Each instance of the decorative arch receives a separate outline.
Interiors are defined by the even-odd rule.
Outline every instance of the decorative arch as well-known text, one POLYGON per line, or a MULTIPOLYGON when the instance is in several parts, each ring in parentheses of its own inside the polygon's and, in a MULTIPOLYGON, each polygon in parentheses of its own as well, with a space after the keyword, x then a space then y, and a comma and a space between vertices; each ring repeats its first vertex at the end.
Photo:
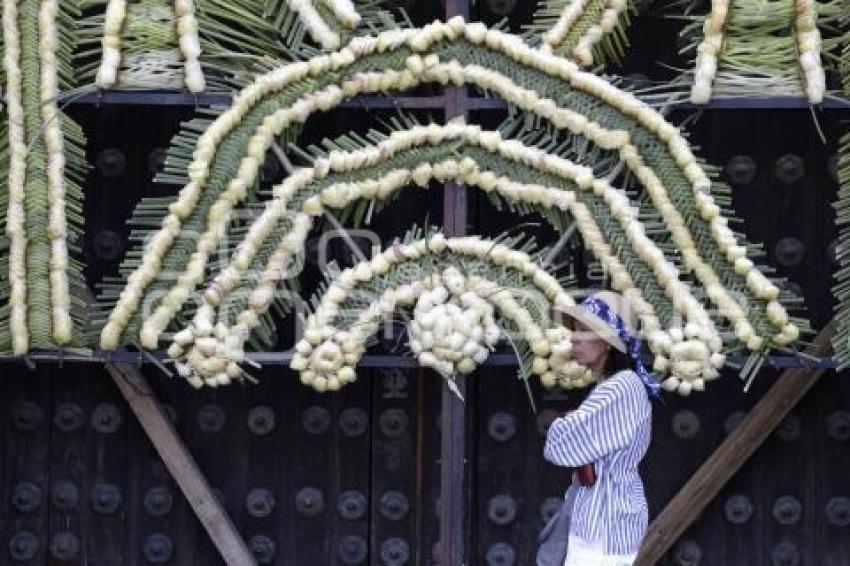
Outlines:
MULTIPOLYGON (((291 131, 313 112, 330 110, 347 98, 367 92, 405 90, 423 82, 478 86, 619 158, 645 193, 642 212, 650 202, 667 232, 647 237, 635 219, 630 196, 593 177, 593 172, 512 140, 500 140, 491 132, 464 129, 464 160, 445 160, 442 171, 426 170, 424 162, 372 182, 363 196, 373 198, 415 180, 416 167, 420 177, 450 178, 500 191, 509 199, 521 201, 520 195, 548 195, 534 201, 551 207, 556 201, 585 219, 585 236, 599 257, 608 257, 613 277, 621 280, 620 288, 634 281, 648 312, 667 301, 686 319, 681 327, 654 328, 653 350, 661 359, 655 370, 665 372, 664 354, 680 336, 709 346, 708 358, 723 347, 710 316, 678 277, 692 275, 742 343, 753 352, 794 341, 799 333, 782 304, 789 298, 754 266, 748 244, 739 242, 711 193, 711 181, 678 130, 645 103, 561 58, 527 47, 520 38, 456 19, 415 30, 392 30, 373 37, 357 37, 340 51, 282 67, 262 77, 241 92, 233 106, 210 123, 195 140, 186 183, 175 202, 160 205, 165 220, 147 243, 142 263, 132 269, 100 336, 103 348, 113 348, 139 337, 143 347, 154 348, 197 286, 203 283, 210 255, 227 227, 235 206, 252 193, 261 162, 276 137, 291 131), (564 184, 572 183, 602 198, 586 215, 577 200, 566 205, 564 184), (513 157, 512 169, 501 176, 480 166, 489 153, 513 157), (596 217, 606 220, 605 231, 623 230, 619 242, 607 243, 600 229, 588 236, 596 217), (143 320, 138 307, 149 296, 157 307, 143 320), (180 273, 175 282, 157 277, 161 267, 180 273), (651 265, 650 276, 637 277, 640 260, 651 265), (673 243, 681 257, 666 257, 661 249, 673 243), (732 295, 744 295, 751 312, 745 312, 732 295), (183 235, 187 228, 202 234, 196 242, 183 235), (476 135, 487 141, 469 143, 476 135)), ((346 198, 349 183, 324 187, 322 194, 305 198, 299 211, 287 214, 297 190, 330 173, 351 170, 350 163, 369 168, 386 165, 388 145, 379 146, 318 162, 312 169, 299 169, 281 184, 227 267, 212 280, 215 288, 251 266, 258 249, 251 237, 265 245, 271 233, 283 235, 278 247, 267 246, 268 259, 256 286, 274 287, 280 259, 297 250, 310 226, 309 216, 346 198)), ((709 363, 688 367, 689 380, 705 378, 709 363)), ((194 322, 215 320, 212 305, 201 305, 194 322)), ((221 300, 212 288, 203 295, 207 301, 221 300)), ((431 129, 434 136, 453 127, 431 129)))

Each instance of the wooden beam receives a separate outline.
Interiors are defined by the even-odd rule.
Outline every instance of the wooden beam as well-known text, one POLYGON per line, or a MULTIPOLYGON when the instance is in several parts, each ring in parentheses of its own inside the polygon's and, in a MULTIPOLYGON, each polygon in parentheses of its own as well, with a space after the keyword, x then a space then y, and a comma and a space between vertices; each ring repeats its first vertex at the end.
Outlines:
MULTIPOLYGON (((785 371, 751 410, 746 418, 736 427, 666 506, 649 527, 640 552, 635 564, 641 566, 655 565, 662 558, 686 529, 690 526, 730 479, 752 455, 825 372, 827 368, 793 368, 785 371)), ((829 352, 835 325, 834 320, 818 334, 807 353, 820 357, 829 352)))
POLYGON ((196 463, 160 406, 145 377, 137 367, 127 364, 109 363, 106 367, 171 474, 228 566, 252 566, 256 564, 250 552, 225 511, 217 499, 196 463))

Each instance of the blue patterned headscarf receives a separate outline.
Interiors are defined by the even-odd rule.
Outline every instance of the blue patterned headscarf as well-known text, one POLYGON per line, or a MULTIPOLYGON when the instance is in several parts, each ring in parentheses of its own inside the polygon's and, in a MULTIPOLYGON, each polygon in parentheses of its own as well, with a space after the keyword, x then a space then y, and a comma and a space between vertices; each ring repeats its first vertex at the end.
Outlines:
POLYGON ((635 335, 630 334, 622 318, 610 309, 609 305, 599 299, 592 297, 588 297, 581 303, 581 307, 598 317, 613 329, 626 347, 626 353, 633 360, 636 373, 644 384, 650 397, 657 397, 660 393, 660 384, 644 365, 641 355, 642 341, 635 335))

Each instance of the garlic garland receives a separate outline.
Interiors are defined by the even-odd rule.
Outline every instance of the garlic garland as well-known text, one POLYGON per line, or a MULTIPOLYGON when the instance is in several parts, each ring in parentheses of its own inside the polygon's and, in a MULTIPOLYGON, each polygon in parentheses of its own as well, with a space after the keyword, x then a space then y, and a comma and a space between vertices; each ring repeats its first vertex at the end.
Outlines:
POLYGON ((795 0, 796 15, 795 30, 800 65, 802 69, 806 96, 811 104, 820 104, 823 100, 825 89, 825 75, 821 60, 821 36, 817 24, 816 4, 815 0, 795 0))
POLYGON ((584 13, 589 0, 569 0, 564 7, 559 17, 554 26, 543 35, 543 41, 542 50, 549 52, 555 50, 562 44, 573 27, 581 18, 584 13))
POLYGON ((25 139, 20 60, 21 54, 17 4, 17 0, 3 0, 4 63, 6 82, 6 100, 8 119, 9 151, 9 166, 8 181, 9 199, 6 222, 6 233, 10 240, 9 264, 10 294, 10 322, 13 350, 16 356, 25 354, 29 347, 29 333, 27 324, 26 271, 25 192, 26 159, 28 148, 25 139))
MULTIPOLYGON (((288 5, 297 15, 312 39, 326 50, 333 50, 339 48, 341 41, 340 35, 333 31, 317 11, 313 4, 313 0, 287 0, 288 5)), ((359 17, 351 4, 345 0, 323 0, 333 11, 336 17, 347 27, 354 28, 359 24, 359 17)))
POLYGON ((573 55, 580 65, 587 67, 593 64, 593 56, 592 49, 605 35, 611 33, 614 29, 622 15, 628 7, 628 0, 606 0, 604 9, 598 22, 591 26, 579 39, 576 46, 573 51, 573 55))
POLYGON ((719 54, 723 46, 725 27, 731 0, 712 0, 711 11, 703 26, 703 39, 697 49, 697 55, 694 74, 694 82, 692 86, 690 99, 693 104, 707 104, 711 97, 712 84, 717 71, 719 54))
POLYGON ((102 50, 101 60, 95 81, 97 86, 102 89, 108 89, 116 84, 121 60, 121 33, 126 15, 126 0, 109 0, 105 11, 103 29, 103 36, 101 40, 102 50))
MULTIPOLYGON (((457 84, 471 83, 495 92, 507 100, 552 121, 555 125, 586 136, 603 148, 618 149, 624 161, 647 188, 678 244, 683 244, 685 263, 709 289, 709 298, 735 319, 738 337, 754 350, 762 347, 751 326, 736 309, 712 268, 699 257, 694 242, 660 180, 642 159, 626 131, 608 129, 521 86, 501 73, 475 65, 462 65, 455 61, 444 63, 434 54, 425 54, 435 42, 463 37, 472 43, 500 51, 521 64, 569 82, 571 87, 598 97, 658 136, 667 146, 676 163, 691 184, 697 209, 710 226, 712 239, 752 292, 768 304, 768 318, 780 331, 775 340, 790 340, 796 331, 777 301, 778 289, 752 265, 708 192, 711 183, 680 133, 649 106, 598 77, 579 71, 574 63, 527 47, 520 38, 455 18, 448 22, 430 24, 419 30, 393 30, 374 37, 357 37, 340 51, 272 71, 241 92, 232 107, 221 115, 201 136, 188 171, 190 180, 146 249, 144 265, 132 274, 101 337, 104 348, 115 344, 142 297, 145 287, 157 276, 158 263, 176 238, 183 220, 191 214, 205 185, 218 144, 246 113, 265 96, 309 75, 318 77, 329 70, 339 70, 374 52, 392 50, 405 44, 418 53, 408 58, 404 70, 353 74, 339 86, 330 86, 308 95, 266 117, 249 142, 237 175, 210 212, 207 234, 212 234, 244 192, 244 183, 252 183, 270 140, 291 122, 303 122, 313 111, 332 108, 344 98, 362 93, 408 88, 424 80, 457 84)), ((211 240, 204 240, 191 266, 148 322, 142 345, 153 344, 201 278, 211 240)), ((697 316, 696 324, 708 328, 695 306, 683 306, 688 316, 697 316)), ((320 200, 310 200, 311 214, 321 205, 320 200)), ((645 246, 641 252, 646 255, 655 253, 645 246)), ((691 302, 680 294, 677 303, 691 302)), ((276 203, 278 215, 283 212, 282 204, 276 203)), ((676 279, 671 271, 665 280, 676 279)), ((248 260, 249 253, 243 255, 242 264, 248 260)))
POLYGON ((56 102, 59 92, 56 54, 57 42, 56 18, 58 7, 58 0, 42 0, 39 9, 40 96, 46 149, 46 168, 49 210, 47 232, 50 245, 49 275, 52 313, 52 335, 57 344, 64 345, 71 341, 73 329, 71 318, 68 273, 67 227, 65 213, 65 163, 63 138, 60 119, 56 102))
POLYGON ((206 88, 203 72, 199 60, 201 50, 198 33, 198 25, 194 13, 194 0, 175 0, 174 7, 178 37, 179 47, 183 57, 184 63, 185 83, 188 90, 194 93, 202 92, 206 88))

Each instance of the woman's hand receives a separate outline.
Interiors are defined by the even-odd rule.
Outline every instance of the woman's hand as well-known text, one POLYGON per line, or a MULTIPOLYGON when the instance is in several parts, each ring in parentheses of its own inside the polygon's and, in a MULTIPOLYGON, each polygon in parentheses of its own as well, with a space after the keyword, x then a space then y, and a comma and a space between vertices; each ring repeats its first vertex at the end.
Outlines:
MULTIPOLYGON (((576 468, 575 473, 577 479, 580 485, 584 487, 589 487, 594 485, 596 481, 596 475, 594 463, 589 463, 576 468)), ((567 415, 570 411, 561 414, 562 417, 567 415)))

